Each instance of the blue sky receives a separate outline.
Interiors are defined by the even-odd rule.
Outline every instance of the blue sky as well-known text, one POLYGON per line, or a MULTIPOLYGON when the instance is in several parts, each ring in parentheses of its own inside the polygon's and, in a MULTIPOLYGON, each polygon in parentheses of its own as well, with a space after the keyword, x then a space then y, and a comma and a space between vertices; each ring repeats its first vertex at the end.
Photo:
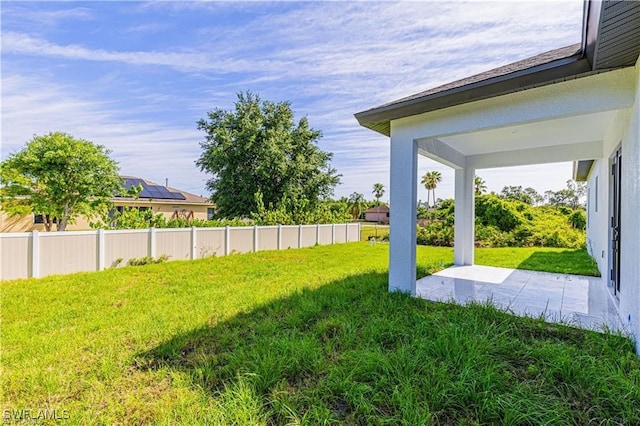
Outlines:
MULTIPOLYGON (((1 113, 1 159, 22 147, 34 135, 59 130, 106 146, 120 165, 121 174, 136 175, 162 184, 167 177, 171 186, 206 196, 206 175, 195 166, 205 134, 196 129, 196 121, 215 108, 232 109, 237 92, 249 90, 270 101, 290 101, 297 117, 308 116, 311 126, 324 132, 318 146, 334 153, 332 164, 342 175, 342 184, 336 188, 336 198, 357 191, 372 199, 372 183, 380 182, 389 187, 389 139, 358 125, 353 113, 552 49, 581 41, 582 1, 559 2, 483 2, 479 1, 391 2, 172 2, 168 1, 76 2, 1 1, 1 113)), ((540 191, 562 188, 571 176, 570 163, 480 171, 490 190, 499 191, 505 185, 531 186, 540 191)), ((440 169, 444 179, 436 191, 438 197, 453 197, 453 170, 420 157, 419 173, 440 169)), ((424 187, 417 196, 426 200, 424 187)))

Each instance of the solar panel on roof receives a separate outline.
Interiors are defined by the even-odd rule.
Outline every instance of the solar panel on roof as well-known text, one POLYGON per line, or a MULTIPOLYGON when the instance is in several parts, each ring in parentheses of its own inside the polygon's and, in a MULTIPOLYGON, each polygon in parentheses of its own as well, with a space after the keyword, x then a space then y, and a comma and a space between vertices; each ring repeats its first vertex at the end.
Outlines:
POLYGON ((142 190, 139 195, 140 198, 151 198, 152 196, 146 188, 142 190))
POLYGON ((149 185, 144 180, 135 178, 122 178, 125 191, 128 191, 132 186, 142 185, 142 190, 139 195, 140 198, 165 199, 185 200, 187 198, 182 193, 169 191, 166 187, 158 185, 149 185))
POLYGON ((174 199, 185 200, 186 198, 183 194, 176 192, 171 192, 172 198, 174 199))
POLYGON ((124 185, 127 190, 133 186, 135 186, 141 184, 144 186, 144 182, 140 179, 125 178, 125 183, 124 185))

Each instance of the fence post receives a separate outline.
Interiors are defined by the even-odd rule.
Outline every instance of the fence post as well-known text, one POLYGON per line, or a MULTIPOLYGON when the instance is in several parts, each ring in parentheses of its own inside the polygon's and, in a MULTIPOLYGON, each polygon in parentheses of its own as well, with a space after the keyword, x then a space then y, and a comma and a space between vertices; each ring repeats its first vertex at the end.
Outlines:
POLYGON ((281 250, 282 240, 282 225, 279 224, 278 226, 277 235, 277 250, 281 250))
POLYGON ((331 243, 332 245, 335 244, 335 224, 332 224, 332 236, 331 243))
POLYGON ((259 248, 258 241, 258 229, 257 225, 254 225, 253 228, 253 250, 254 252, 258 252, 258 246, 259 248))
POLYGON ((191 227, 191 249, 190 256, 191 260, 197 259, 198 258, 197 253, 197 230, 195 227, 191 227))
POLYGON ((35 278, 39 278, 40 274, 39 267, 39 256, 40 252, 39 247, 39 232, 35 229, 32 233, 32 274, 31 276, 35 278))
POLYGON ((105 269, 105 243, 104 230, 100 228, 97 232, 97 239, 98 237, 97 246, 97 256, 98 260, 97 271, 101 271, 105 269))
POLYGON ((298 248, 302 248, 302 224, 298 225, 298 248))
POLYGON ((345 243, 348 243, 349 241, 349 223, 345 223, 345 243))
POLYGON ((152 226, 149 230, 149 255, 152 259, 156 257, 156 229, 152 226))
POLYGON ((361 239, 361 222, 358 222, 357 231, 357 240, 355 241, 360 241, 361 239))
POLYGON ((230 228, 229 226, 225 226, 225 248, 224 252, 225 256, 230 254, 230 228))

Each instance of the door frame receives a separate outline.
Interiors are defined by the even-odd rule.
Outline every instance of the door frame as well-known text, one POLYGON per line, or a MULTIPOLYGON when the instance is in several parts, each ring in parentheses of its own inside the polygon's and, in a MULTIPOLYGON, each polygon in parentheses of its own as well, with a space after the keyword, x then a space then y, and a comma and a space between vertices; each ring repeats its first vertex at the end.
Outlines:
POLYGON ((620 144, 614 151, 610 158, 609 164, 610 166, 610 182, 609 187, 610 191, 609 226, 609 243, 610 247, 609 276, 609 284, 612 288, 616 297, 621 291, 620 272, 621 240, 622 236, 621 225, 621 202, 622 194, 621 190, 622 176, 622 152, 620 144))

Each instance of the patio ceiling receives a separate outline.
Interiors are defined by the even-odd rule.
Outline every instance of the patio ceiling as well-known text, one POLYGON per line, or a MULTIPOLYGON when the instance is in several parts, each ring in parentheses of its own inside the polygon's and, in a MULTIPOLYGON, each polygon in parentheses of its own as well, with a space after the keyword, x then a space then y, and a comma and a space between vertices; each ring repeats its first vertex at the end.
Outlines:
MULTIPOLYGON (((460 157, 465 157, 465 163, 477 169, 494 167, 572 161, 599 158, 602 153, 602 142, 606 132, 615 116, 615 110, 515 125, 418 141, 418 150, 420 154, 441 162, 450 163, 446 155, 443 159, 440 154, 444 151, 460 153, 460 157), (440 145, 440 149, 432 149, 436 145, 440 145)), ((456 167, 462 164, 448 164, 456 167)))

